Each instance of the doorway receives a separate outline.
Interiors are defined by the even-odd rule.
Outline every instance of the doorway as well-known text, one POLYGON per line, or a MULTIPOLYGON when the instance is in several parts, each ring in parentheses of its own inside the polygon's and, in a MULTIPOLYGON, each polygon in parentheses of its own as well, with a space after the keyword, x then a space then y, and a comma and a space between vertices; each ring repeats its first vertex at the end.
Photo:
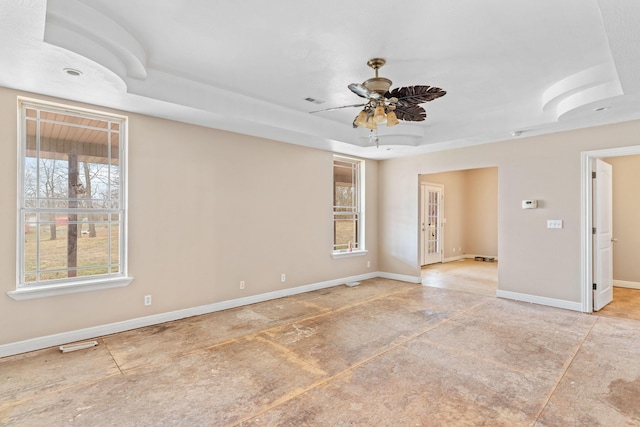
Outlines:
POLYGON ((423 285, 433 287, 448 289, 463 292, 495 297, 498 289, 498 262, 488 262, 466 258, 457 261, 438 264, 433 264, 423 268, 421 273, 423 285))
POLYGON ((423 268, 421 270, 422 284, 459 290, 467 289, 471 292, 477 292, 494 295, 498 288, 498 167, 493 167, 450 171, 419 175, 419 202, 418 223, 420 239, 418 260, 423 268), (431 220, 431 225, 438 225, 437 232, 429 234, 429 189, 435 186, 442 188, 439 221, 431 220), (429 247, 429 237, 438 237, 440 242, 437 247, 433 244, 429 247), (430 259, 425 259, 433 249, 439 250, 439 254, 430 259), (475 279, 482 279, 482 283, 475 283, 475 279))
POLYGON ((640 244, 640 225, 636 225, 636 204, 637 185, 640 180, 640 146, 627 147, 586 152, 582 153, 582 275, 582 311, 610 316, 640 318, 640 268, 635 261, 637 257, 637 248, 640 244), (604 237, 599 233, 608 227, 597 219, 607 217, 607 213, 597 212, 602 208, 598 192, 607 192, 601 188, 602 181, 598 180, 598 175, 607 175, 595 169, 604 162, 613 164, 613 173, 612 234, 604 237), (612 253, 612 261, 609 267, 605 264, 603 269, 600 254, 611 255, 606 252, 612 253), (608 299, 614 300, 609 305, 605 305, 608 299), (610 290, 605 289, 610 281, 610 290), (607 240, 603 245, 603 237, 607 240))

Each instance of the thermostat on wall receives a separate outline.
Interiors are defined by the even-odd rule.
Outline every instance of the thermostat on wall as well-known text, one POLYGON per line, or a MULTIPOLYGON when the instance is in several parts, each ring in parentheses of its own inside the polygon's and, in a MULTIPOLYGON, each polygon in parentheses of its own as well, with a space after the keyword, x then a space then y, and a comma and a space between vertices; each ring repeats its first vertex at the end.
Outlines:
POLYGON ((522 203, 522 209, 533 209, 537 208, 537 200, 523 200, 522 203))

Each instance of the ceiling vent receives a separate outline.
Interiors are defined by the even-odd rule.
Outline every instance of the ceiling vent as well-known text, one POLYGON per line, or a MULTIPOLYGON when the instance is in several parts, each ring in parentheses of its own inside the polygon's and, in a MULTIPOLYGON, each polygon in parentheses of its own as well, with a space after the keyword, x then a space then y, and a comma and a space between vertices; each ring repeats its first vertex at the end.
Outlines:
POLYGON ((325 102, 325 101, 317 99, 310 97, 306 97, 305 100, 312 103, 317 104, 321 104, 325 102))

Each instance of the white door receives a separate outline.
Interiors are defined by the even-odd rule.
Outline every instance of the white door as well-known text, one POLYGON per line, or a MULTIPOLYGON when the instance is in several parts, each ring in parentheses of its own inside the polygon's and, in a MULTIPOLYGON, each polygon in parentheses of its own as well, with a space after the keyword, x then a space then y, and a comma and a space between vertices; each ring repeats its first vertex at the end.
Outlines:
POLYGON ((442 222, 443 186, 431 184, 421 184, 421 211, 420 220, 421 231, 420 235, 421 249, 421 265, 425 265, 442 262, 442 233, 443 235, 442 222))
POLYGON ((593 294, 593 310, 597 311, 613 300, 612 240, 612 166, 596 158, 595 165, 595 171, 593 203, 594 203, 593 224, 594 229, 593 242, 594 269, 593 276, 594 287, 593 294))

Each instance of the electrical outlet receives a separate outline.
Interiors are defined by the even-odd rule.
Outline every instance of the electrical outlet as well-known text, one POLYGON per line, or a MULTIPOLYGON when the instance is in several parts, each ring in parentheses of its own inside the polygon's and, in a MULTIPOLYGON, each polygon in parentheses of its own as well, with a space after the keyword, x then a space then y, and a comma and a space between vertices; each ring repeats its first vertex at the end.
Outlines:
POLYGON ((285 282, 286 280, 286 274, 281 274, 281 282, 285 282))
POLYGON ((370 268, 371 266, 371 262, 369 261, 367 261, 367 267, 370 268))
POLYGON ((146 306, 150 306, 152 303, 152 296, 150 295, 145 295, 144 298, 144 305, 146 306))
POLYGON ((453 251, 454 254, 456 252, 456 248, 454 246, 453 251))
POLYGON ((240 281, 240 289, 244 289, 245 287, 245 281, 240 281))

